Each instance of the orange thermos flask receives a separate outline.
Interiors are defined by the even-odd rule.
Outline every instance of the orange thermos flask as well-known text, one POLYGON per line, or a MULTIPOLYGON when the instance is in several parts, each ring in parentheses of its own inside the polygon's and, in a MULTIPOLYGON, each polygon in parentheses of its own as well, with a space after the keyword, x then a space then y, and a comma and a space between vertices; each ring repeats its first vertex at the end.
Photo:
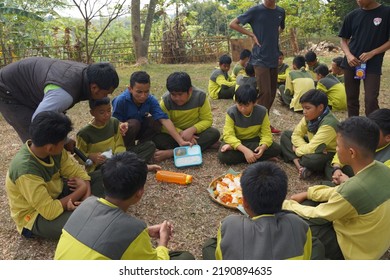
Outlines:
POLYGON ((156 172, 156 178, 158 181, 171 183, 175 183, 179 184, 184 185, 190 184, 192 181, 192 175, 187 175, 189 174, 174 172, 161 170, 156 172))

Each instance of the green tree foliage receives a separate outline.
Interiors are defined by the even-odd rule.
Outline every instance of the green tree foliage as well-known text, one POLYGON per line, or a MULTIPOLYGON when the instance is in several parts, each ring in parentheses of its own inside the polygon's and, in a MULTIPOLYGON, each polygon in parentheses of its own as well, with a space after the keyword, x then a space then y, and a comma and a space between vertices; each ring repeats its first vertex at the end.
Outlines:
POLYGON ((196 35, 213 35, 211 36, 220 35, 226 35, 228 30, 228 26, 229 20, 228 15, 229 13, 227 9, 217 2, 213 1, 207 1, 203 2, 195 2, 188 7, 188 15, 192 20, 191 21, 193 24, 192 28, 196 30, 196 35))

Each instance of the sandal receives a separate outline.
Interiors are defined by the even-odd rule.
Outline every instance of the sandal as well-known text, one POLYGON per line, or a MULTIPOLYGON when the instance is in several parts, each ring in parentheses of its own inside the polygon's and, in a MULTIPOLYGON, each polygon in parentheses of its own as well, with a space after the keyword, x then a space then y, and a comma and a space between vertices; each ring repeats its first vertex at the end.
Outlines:
POLYGON ((301 167, 299 171, 299 178, 301 179, 305 179, 309 178, 312 174, 312 171, 305 167, 301 167))

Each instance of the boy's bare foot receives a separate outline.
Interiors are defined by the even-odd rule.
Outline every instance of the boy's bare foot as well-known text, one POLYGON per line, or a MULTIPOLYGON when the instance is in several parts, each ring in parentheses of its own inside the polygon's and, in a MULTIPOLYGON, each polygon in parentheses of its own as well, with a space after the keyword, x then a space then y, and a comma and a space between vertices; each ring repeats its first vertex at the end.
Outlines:
POLYGON ((173 150, 156 150, 154 155, 153 160, 156 162, 160 162, 173 157, 173 150))
POLYGON ((224 144, 221 148, 221 152, 226 152, 224 151, 232 150, 233 149, 231 145, 229 144, 224 144))

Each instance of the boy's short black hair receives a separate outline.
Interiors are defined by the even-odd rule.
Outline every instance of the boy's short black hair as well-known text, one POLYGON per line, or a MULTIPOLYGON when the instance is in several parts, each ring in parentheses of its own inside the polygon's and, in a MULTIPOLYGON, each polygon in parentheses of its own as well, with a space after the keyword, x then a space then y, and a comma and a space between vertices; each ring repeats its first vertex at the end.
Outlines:
POLYGON ((255 72, 253 64, 249 63, 247 63, 245 67, 245 72, 249 77, 253 77, 255 76, 255 72))
POLYGON ((119 78, 117 73, 113 65, 109 63, 105 63, 101 62, 102 63, 97 63, 91 64, 87 67, 86 72, 89 83, 90 84, 96 84, 99 88, 104 90, 108 90, 111 88, 117 88, 119 84, 119 78))
POLYGON ((232 62, 232 60, 230 56, 226 54, 222 55, 219 59, 219 63, 220 65, 225 64, 229 64, 229 66, 232 62))
POLYGON ((250 103, 251 102, 255 103, 257 99, 257 95, 258 95, 257 91, 253 86, 248 84, 244 84, 244 85, 239 86, 235 93, 235 101, 240 104, 244 104, 245 105, 250 103))
POLYGON ((240 60, 242 60, 246 58, 249 58, 251 55, 251 51, 247 49, 245 49, 241 51, 240 55, 239 59, 240 57, 240 60))
POLYGON ((326 77, 329 73, 329 69, 327 65, 323 64, 320 64, 319 66, 314 69, 314 72, 321 75, 322 77, 326 77))
POLYGON ((285 172, 274 163, 265 161, 255 163, 246 168, 243 173, 240 180, 242 189, 243 197, 256 216, 264 214, 273 214, 281 211, 282 204, 287 194, 288 178, 285 172))
POLYGON ((130 87, 134 87, 135 83, 144 84, 150 84, 150 76, 147 72, 143 71, 136 71, 135 73, 134 71, 130 77, 130 87))
POLYGON ((101 99, 89 100, 89 105, 90 109, 93 109, 97 107, 102 105, 106 105, 110 104, 110 99, 107 97, 105 97, 101 99))
POLYGON ((304 103, 309 103, 317 107, 323 103, 324 109, 328 106, 328 98, 326 94, 323 91, 315 89, 311 89, 302 95, 299 101, 301 104, 304 103))
POLYGON ((29 128, 29 131, 31 138, 33 144, 38 147, 41 147, 47 144, 57 144, 66 138, 69 132, 73 130, 71 120, 67 116, 62 113, 58 113, 53 111, 44 111, 37 114, 33 120, 29 128))
POLYGON ((333 62, 339 67, 341 67, 341 64, 343 60, 343 57, 339 56, 340 57, 336 57, 332 59, 332 63, 333 62))
POLYGON ((378 125, 384 136, 389 135, 390 133, 390 109, 386 108, 381 108, 383 109, 378 109, 368 115, 367 117, 373 121, 378 125))
POLYGON ((317 58, 317 56, 315 52, 313 51, 308 51, 305 55, 305 61, 310 63, 311 62, 315 62, 317 58))
POLYGON ((166 82, 166 86, 168 90, 170 93, 175 92, 188 92, 192 86, 192 84, 190 76, 185 72, 174 72, 169 75, 166 82))
POLYGON ((125 200, 133 196, 136 192, 144 187, 147 176, 147 165, 144 160, 140 159, 134 152, 124 152, 115 155, 110 159, 109 159, 102 165, 101 170, 104 186, 105 195, 117 199, 125 200))
POLYGON ((341 135, 348 145, 357 147, 361 152, 363 156, 368 157, 366 156, 374 157, 379 141, 379 128, 377 124, 369 118, 360 116, 353 116, 338 124, 337 129, 337 133, 341 135))
POLYGON ((299 55, 297 56, 295 56, 293 60, 293 65, 295 65, 297 69, 302 69, 300 68, 305 67, 306 64, 305 59, 303 56, 299 55))

